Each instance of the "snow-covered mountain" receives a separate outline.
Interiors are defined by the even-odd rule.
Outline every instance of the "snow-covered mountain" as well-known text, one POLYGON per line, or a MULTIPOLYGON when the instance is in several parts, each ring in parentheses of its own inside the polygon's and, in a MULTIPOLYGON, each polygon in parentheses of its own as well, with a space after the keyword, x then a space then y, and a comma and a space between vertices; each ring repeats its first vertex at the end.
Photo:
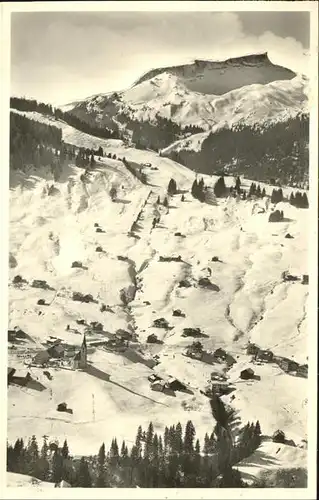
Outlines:
POLYGON ((170 119, 181 127, 196 126, 206 130, 212 130, 225 127, 232 127, 241 122, 250 125, 278 120, 282 121, 307 109, 307 79, 288 70, 272 64, 266 55, 237 58, 219 63, 204 61, 198 62, 191 65, 153 70, 142 77, 130 88, 124 91, 107 94, 100 94, 74 104, 72 111, 81 118, 94 121, 101 126, 109 126, 112 121, 119 121, 129 129, 131 120, 155 123, 158 117, 170 119))
POLYGON ((129 88, 123 91, 96 95, 67 107, 72 114, 91 125, 116 129, 124 139, 141 148, 154 149, 202 173, 212 173, 221 167, 214 167, 220 158, 226 165, 233 164, 233 174, 248 174, 242 167, 251 163, 246 151, 234 152, 230 159, 223 158, 220 151, 225 149, 225 143, 221 141, 219 132, 245 128, 249 136, 250 150, 255 152, 256 159, 251 166, 250 176, 263 181, 278 178, 281 183, 298 182, 302 187, 307 181, 307 156, 308 130, 306 126, 297 131, 299 117, 308 115, 308 79, 285 68, 272 64, 266 54, 241 57, 220 62, 196 61, 193 64, 155 69, 147 73, 129 88), (273 132, 274 141, 271 161, 277 164, 279 173, 267 173, 259 166, 269 163, 269 158, 264 151, 269 141, 262 131, 283 123, 283 128, 277 127, 273 132), (293 160, 288 154, 293 148, 296 133, 300 135, 301 165, 296 176, 285 170, 293 160), (203 161, 203 141, 213 134, 213 141, 209 145, 210 162, 203 161), (284 145, 278 149, 279 141, 284 145))

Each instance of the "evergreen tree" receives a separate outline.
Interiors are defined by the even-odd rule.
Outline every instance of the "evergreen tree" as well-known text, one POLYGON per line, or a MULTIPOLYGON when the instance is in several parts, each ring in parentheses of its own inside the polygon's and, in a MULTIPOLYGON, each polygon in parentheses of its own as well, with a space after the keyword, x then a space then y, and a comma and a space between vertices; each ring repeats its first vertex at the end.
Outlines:
POLYGON ((198 198, 198 185, 196 177, 192 185, 191 192, 191 193, 194 198, 198 198))
POLYGON ((105 445, 103 442, 99 450, 97 462, 97 473, 96 486, 100 488, 102 488, 107 486, 106 481, 106 460, 105 449, 105 445))
POLYGON ((271 203, 275 203, 274 204, 278 203, 278 193, 276 189, 273 189, 271 197, 271 203))
POLYGON ((266 195, 266 192, 265 187, 262 189, 261 196, 263 199, 266 195))
POLYGON ((290 197, 289 202, 291 205, 295 205, 295 197, 293 192, 292 191, 290 197))
POLYGON ((185 429, 183 447, 184 453, 188 454, 186 453, 192 454, 194 450, 195 429, 193 423, 189 420, 186 425, 185 429))
POLYGON ((243 191, 242 199, 245 200, 246 200, 246 191, 243 191))
POLYGON ((65 440, 61 451, 63 459, 68 459, 69 457, 69 451, 68 446, 66 438, 65 440))
POLYGON ((169 204, 168 202, 168 198, 166 197, 165 197, 163 202, 163 206, 167 208, 168 208, 169 204))
POLYGON ((155 203, 160 204, 160 196, 158 196, 157 201, 157 202, 155 203))
POLYGON ((181 202, 184 202, 185 201, 185 197, 183 193, 181 197, 181 202))
POLYGON ((76 477, 76 485, 77 487, 88 488, 92 487, 92 482, 87 462, 83 456, 82 455, 76 477))
POLYGON ((241 177, 237 176, 235 184, 235 188, 238 193, 240 193, 241 183, 240 178, 241 177))
POLYGON ((256 194, 258 198, 261 198, 262 195, 260 186, 259 183, 256 190, 256 194))
POLYGON ((223 176, 219 178, 215 184, 214 188, 214 192, 216 197, 223 197, 225 196, 227 191, 226 188, 224 177, 223 176))
POLYGON ((302 208, 309 208, 309 204, 308 199, 306 192, 305 191, 302 195, 302 208))
POLYGON ((54 453, 52 461, 52 473, 51 471, 52 476, 52 480, 54 483, 58 483, 62 480, 63 476, 63 460, 62 456, 58 450, 57 449, 54 453))
POLYGON ((171 178, 169 182, 167 190, 168 194, 172 195, 176 194, 177 190, 176 180, 175 182, 175 180, 171 178))

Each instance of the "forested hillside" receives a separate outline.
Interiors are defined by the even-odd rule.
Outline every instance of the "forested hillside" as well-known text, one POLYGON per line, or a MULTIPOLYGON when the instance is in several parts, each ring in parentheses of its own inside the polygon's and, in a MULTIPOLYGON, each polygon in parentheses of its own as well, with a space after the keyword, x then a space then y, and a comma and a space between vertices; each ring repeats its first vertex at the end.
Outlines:
POLYGON ((266 128, 250 127, 243 124, 235 129, 221 129, 208 135, 203 142, 200 152, 184 149, 167 153, 172 159, 200 173, 211 174, 221 171, 234 175, 244 175, 254 180, 273 183, 275 182, 291 186, 308 187, 309 171, 309 114, 302 114, 285 122, 279 122, 271 125, 266 128))

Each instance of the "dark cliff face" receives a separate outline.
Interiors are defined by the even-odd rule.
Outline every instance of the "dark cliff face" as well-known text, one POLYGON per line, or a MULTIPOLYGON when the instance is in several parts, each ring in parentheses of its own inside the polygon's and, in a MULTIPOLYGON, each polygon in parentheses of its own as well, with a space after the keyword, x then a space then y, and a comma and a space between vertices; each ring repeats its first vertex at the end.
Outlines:
POLYGON ((266 84, 278 80, 290 80, 296 76, 295 72, 280 66, 274 65, 269 59, 267 53, 262 54, 251 55, 233 58, 223 61, 214 61, 196 60, 190 64, 153 69, 142 76, 134 85, 135 86, 160 74, 166 72, 181 78, 186 87, 192 91, 206 94, 221 95, 240 87, 253 84, 266 84))

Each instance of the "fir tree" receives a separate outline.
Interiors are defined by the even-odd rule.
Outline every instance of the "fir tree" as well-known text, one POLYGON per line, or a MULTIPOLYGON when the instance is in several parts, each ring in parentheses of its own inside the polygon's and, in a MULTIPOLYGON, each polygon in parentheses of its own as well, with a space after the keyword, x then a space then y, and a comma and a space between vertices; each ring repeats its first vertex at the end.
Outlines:
POLYGON ((185 201, 185 197, 183 193, 181 197, 181 202, 184 202, 185 201))
POLYGON ((191 193, 194 198, 198 198, 198 185, 196 177, 192 185, 191 192, 191 193))
POLYGON ((226 194, 226 187, 224 178, 223 176, 219 178, 215 184, 214 188, 214 192, 216 197, 224 197, 226 194))
POLYGON ((61 449, 62 456, 64 459, 68 459, 69 457, 69 451, 68 446, 66 438, 63 444, 62 451, 61 449))
POLYGON ((294 206, 295 204, 295 197, 293 192, 291 192, 290 196, 289 203, 294 206))
POLYGON ((168 202, 168 198, 166 197, 165 197, 163 202, 163 206, 167 208, 168 208, 169 204, 168 202))
POLYGON ((302 208, 309 208, 309 204, 307 194, 304 192, 302 195, 302 208))
POLYGON ((237 176, 235 184, 235 188, 238 193, 240 193, 241 183, 240 178, 241 177, 237 176))
POLYGON ((106 481, 106 460, 105 449, 105 445, 103 442, 99 450, 97 462, 97 473, 96 486, 100 488, 106 487, 107 486, 106 481))
POLYGON ((177 190, 176 180, 175 182, 175 180, 171 178, 169 182, 167 190, 168 194, 172 195, 176 194, 177 190))
POLYGON ((52 461, 52 473, 51 471, 52 480, 54 483, 58 483, 62 480, 63 476, 63 459, 59 451, 57 449, 54 453, 52 461))
POLYGON ((266 196, 266 192, 265 187, 262 189, 261 196, 262 198, 266 196))
POLYGON ((92 482, 87 462, 83 456, 82 457, 80 461, 79 468, 77 472, 76 479, 76 485, 77 487, 88 488, 92 487, 92 482))

